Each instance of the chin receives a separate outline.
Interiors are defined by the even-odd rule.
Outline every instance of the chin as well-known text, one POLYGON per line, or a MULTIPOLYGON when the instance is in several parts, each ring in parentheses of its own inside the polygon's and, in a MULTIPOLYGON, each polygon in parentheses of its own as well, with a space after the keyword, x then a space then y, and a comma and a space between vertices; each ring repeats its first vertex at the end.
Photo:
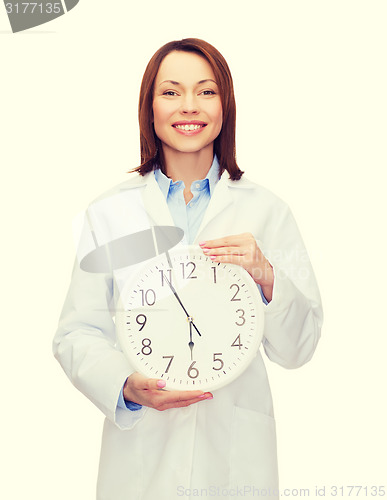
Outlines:
POLYGON ((214 141, 210 141, 203 144, 197 145, 199 144, 189 144, 182 146, 184 145, 175 145, 177 146, 170 148, 172 149, 179 152, 184 153, 198 153, 203 150, 204 150, 210 146, 213 142, 214 141))

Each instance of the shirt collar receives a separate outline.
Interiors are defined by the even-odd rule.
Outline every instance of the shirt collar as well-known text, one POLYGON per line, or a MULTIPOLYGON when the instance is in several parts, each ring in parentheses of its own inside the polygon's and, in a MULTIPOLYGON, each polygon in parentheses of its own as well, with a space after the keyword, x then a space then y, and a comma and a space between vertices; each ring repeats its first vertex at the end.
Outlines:
MULTIPOLYGON (((214 158, 211 166, 205 178, 208 180, 210 195, 211 196, 216 185, 219 180, 219 163, 215 154, 214 158)), ((161 171, 160 167, 154 170, 154 175, 157 182, 165 198, 167 198, 171 185, 174 182, 169 178, 161 171)))

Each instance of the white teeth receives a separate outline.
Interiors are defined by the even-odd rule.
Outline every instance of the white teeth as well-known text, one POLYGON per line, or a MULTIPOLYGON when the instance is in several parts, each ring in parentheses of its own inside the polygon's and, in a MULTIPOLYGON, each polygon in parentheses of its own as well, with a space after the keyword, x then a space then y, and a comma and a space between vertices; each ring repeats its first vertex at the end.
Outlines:
POLYGON ((176 125, 175 127, 179 129, 187 131, 191 131, 196 130, 202 127, 201 125, 193 124, 187 125, 189 124, 184 124, 186 125, 176 125))

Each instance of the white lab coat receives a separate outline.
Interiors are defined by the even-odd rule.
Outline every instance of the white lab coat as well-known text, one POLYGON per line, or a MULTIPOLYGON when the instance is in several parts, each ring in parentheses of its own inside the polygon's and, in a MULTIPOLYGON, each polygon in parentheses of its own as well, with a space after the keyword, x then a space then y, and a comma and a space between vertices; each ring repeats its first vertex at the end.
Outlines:
MULTIPOLYGON (((94 274, 81 271, 76 262, 70 287, 53 345, 54 353, 73 384, 89 398, 106 416, 103 434, 97 492, 97 500, 171 500, 177 498, 240 496, 251 499, 262 495, 277 498, 278 488, 275 424, 271 394, 264 364, 260 352, 245 372, 232 383, 214 393, 214 398, 188 407, 161 412, 145 407, 138 411, 130 412, 117 407, 118 396, 125 380, 133 370, 117 345, 113 317, 122 274, 94 274)), ((265 308, 265 323, 263 349, 270 359, 286 368, 296 368, 310 360, 318 342, 322 321, 322 312, 319 293, 312 269, 296 224, 286 204, 269 191, 243 177, 238 181, 230 181, 226 171, 215 188, 195 242, 250 231, 275 270, 274 298, 265 308)), ((152 223, 160 225, 174 225, 166 202, 151 172, 143 177, 137 175, 105 194, 104 200, 118 193, 120 197, 120 214, 116 209, 95 215, 95 224, 112 239, 126 234, 128 218, 137 216, 125 210, 125 201, 140 196, 152 223)))

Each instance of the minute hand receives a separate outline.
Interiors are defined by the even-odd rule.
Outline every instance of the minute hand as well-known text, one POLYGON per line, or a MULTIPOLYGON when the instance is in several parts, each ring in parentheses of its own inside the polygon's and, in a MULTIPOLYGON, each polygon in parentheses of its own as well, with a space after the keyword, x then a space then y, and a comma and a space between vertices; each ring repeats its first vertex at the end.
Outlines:
MULTIPOLYGON (((189 318, 191 317, 184 306, 175 289, 172 284, 164 274, 164 278, 168 284, 177 300, 183 309, 188 319, 189 318)), ((200 336, 201 336, 201 334, 192 320, 191 318, 190 322, 200 336)))

